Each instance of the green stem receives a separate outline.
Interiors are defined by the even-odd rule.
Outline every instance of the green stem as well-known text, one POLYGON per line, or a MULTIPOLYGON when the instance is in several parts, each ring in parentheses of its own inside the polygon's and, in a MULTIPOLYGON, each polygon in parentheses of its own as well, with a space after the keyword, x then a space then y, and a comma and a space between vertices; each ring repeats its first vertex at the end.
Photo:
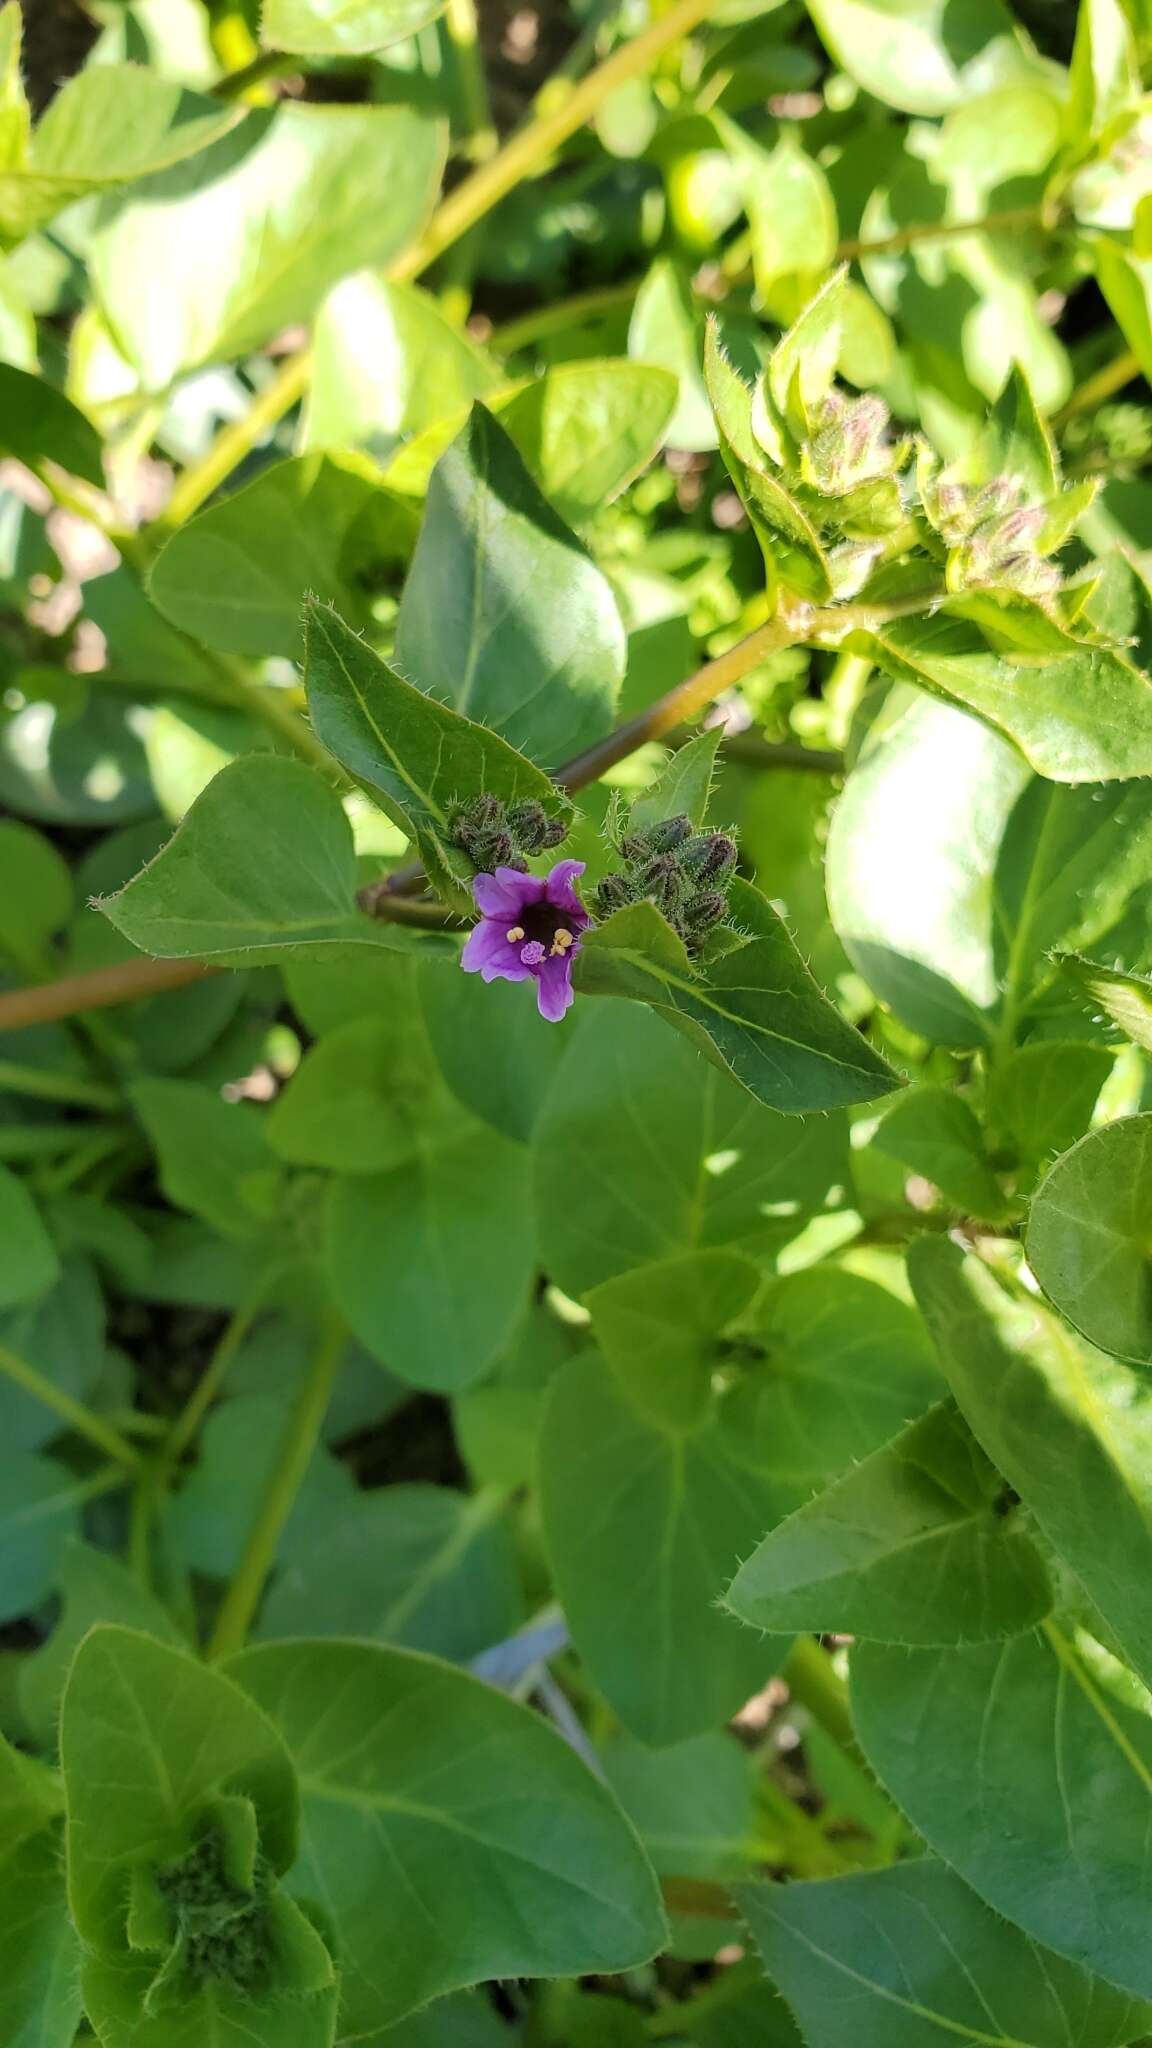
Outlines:
MULTIPOLYGON (((13 1162, 47 1159, 87 1149, 89 1141, 98 1134, 110 1141, 123 1142, 128 1136, 128 1126, 104 1126, 68 1122, 0 1125, 0 1161, 13 1162)), ((52 1015, 69 1015, 71 1010, 54 1010, 52 1015)), ((55 985, 47 985, 45 996, 49 994, 55 985)))
POLYGON ((1059 428, 1072 418, 1084 412, 1093 410, 1143 374, 1141 364, 1134 352, 1127 349, 1077 386, 1063 407, 1053 416, 1053 425, 1059 428))
POLYGON ((260 1276, 246 1299, 229 1320, 205 1369, 170 1431, 164 1448, 162 1477, 166 1478, 179 1462, 195 1437, 208 1410, 216 1398, 233 1359, 247 1336, 271 1289, 274 1274, 267 1272, 260 1276))
POLYGON ((0 1060, 0 1091, 83 1107, 115 1111, 121 1107, 121 1097, 115 1089, 80 1077, 32 1067, 14 1062, 0 1060))
POLYGON ((263 1594, 265 1583, 274 1561, 278 1544, 317 1444, 347 1334, 343 1322, 334 1316, 325 1327, 297 1401, 289 1416, 276 1462, 242 1557, 218 1615, 208 1651, 209 1658, 222 1658, 241 1650, 263 1594))
POLYGON ((228 100, 243 98, 253 87, 268 79, 288 73, 299 72, 302 68, 301 56, 264 49, 248 62, 221 77, 211 89, 215 96, 228 100))
POLYGON ((830 1657, 810 1634, 798 1637, 783 1667, 782 1675, 793 1698, 806 1709, 832 1739, 856 1760, 860 1758, 846 1687, 835 1671, 830 1657))
POLYGON ((72 1429, 85 1437, 128 1471, 133 1473, 141 1469, 142 1460, 138 1451, 112 1426, 58 1387, 35 1367, 4 1345, 0 1343, 0 1373, 53 1412, 72 1429))
MULTIPOLYGON (((558 104, 546 107, 486 163, 481 165, 443 200, 422 236, 392 266, 388 274, 397 281, 410 283, 525 179, 542 168, 555 153, 597 110, 608 94, 640 74, 666 50, 699 26, 717 0, 678 0, 640 35, 630 40, 571 89, 558 104)), ((242 418, 226 427, 199 462, 189 467, 177 483, 159 524, 167 532, 180 525, 194 513, 307 390, 312 354, 306 350, 290 357, 242 418)))
POLYGON ((963 220, 913 224, 878 238, 848 238, 839 243, 836 254, 838 260, 847 261, 901 251, 925 242, 956 239, 975 234, 1013 233, 1055 226, 1049 210, 1042 205, 1032 205, 991 212, 982 216, 963 220))
POLYGON ((636 296, 641 280, 633 279, 621 283, 587 291, 554 304, 535 309, 496 328, 491 336, 490 345, 495 352, 505 355, 513 354, 551 335, 567 333, 570 329, 631 304, 636 296))
POLYGON ((461 138, 464 144, 464 152, 475 164, 487 161, 495 151, 497 143, 479 39, 479 27, 474 0, 447 0, 443 23, 452 50, 459 102, 461 138))

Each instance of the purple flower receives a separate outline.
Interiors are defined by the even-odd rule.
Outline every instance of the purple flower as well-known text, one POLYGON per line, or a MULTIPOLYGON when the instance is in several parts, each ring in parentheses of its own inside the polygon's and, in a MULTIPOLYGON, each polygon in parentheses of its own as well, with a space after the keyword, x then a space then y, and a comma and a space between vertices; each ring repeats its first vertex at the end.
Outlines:
POLYGON ((586 864, 568 858, 556 864, 545 879, 503 865, 492 874, 478 874, 473 881, 473 895, 482 917, 464 947, 461 963, 466 972, 479 972, 486 983, 501 978, 513 981, 536 980, 539 1012, 547 1021, 560 1022, 573 1001, 572 962, 581 949, 580 934, 591 921, 573 886, 586 864))

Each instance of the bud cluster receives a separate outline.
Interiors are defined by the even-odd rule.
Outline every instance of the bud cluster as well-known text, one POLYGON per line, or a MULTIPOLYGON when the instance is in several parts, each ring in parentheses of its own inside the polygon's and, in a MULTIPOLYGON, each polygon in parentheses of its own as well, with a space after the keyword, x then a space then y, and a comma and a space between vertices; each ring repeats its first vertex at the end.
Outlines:
POLYGON ((907 457, 907 443, 893 444, 889 438, 890 415, 887 406, 877 396, 869 395, 852 399, 834 388, 826 394, 815 420, 814 430, 800 448, 801 471, 807 483, 824 495, 840 498, 892 474, 907 457))
POLYGON ((1050 503, 1029 500, 1022 478, 1002 474, 976 486, 946 474, 921 480, 925 512, 949 550, 945 577, 952 592, 1000 590, 1049 604, 1062 588, 1061 571, 1047 556, 1064 538, 1064 521, 1054 517, 1050 503))
POLYGON ((498 865, 526 871, 527 857, 553 849, 568 836, 569 824, 564 818, 550 817, 541 803, 532 799, 508 805, 491 794, 482 794, 455 808, 449 817, 448 830, 451 841, 466 853, 479 871, 492 872, 498 865))
POLYGON ((727 889, 739 855, 734 841, 723 833, 695 832, 690 819, 682 814, 638 829, 630 823, 618 838, 617 849, 624 868, 603 878, 597 891, 597 910, 602 917, 631 903, 651 900, 684 941, 690 952, 699 950, 713 927, 724 919, 728 911, 727 889))

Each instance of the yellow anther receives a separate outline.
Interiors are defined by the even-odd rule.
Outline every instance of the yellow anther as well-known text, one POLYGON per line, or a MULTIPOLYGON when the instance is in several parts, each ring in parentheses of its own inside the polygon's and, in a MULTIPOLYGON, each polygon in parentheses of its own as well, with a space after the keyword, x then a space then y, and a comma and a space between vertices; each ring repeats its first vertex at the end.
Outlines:
POLYGON ((521 941, 525 938, 525 931, 523 927, 519 925, 515 925, 505 933, 507 942, 515 944, 521 941))
POLYGON ((561 927, 555 933, 551 949, 551 956, 562 955, 574 944, 574 936, 568 929, 561 927))

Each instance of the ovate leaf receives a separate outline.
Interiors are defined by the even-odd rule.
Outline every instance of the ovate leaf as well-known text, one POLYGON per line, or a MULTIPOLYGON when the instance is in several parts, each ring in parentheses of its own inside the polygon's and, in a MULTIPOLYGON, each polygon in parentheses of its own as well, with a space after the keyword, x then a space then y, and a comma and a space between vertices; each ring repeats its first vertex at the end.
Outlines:
POLYGON ((83 1486, 63 1464, 9 1447, 0 1459, 0 1622, 10 1622, 30 1613, 54 1589, 67 1542, 78 1530, 83 1486))
POLYGON ((269 48, 307 55, 331 57, 363 55, 415 34, 439 14, 444 0, 265 0, 262 16, 262 33, 269 48))
POLYGON ((1102 1689, 1073 1646, 1052 1627, 1005 1643, 946 1650, 856 1646, 852 1661, 852 1698, 857 1731, 869 1762, 930 1846, 997 1912, 1057 1952, 1144 1999, 1152 1993, 1152 1961, 1142 1934, 1152 1863, 1152 1725, 1102 1689))
POLYGON ((388 934, 356 909, 357 870, 351 828, 336 794, 317 774, 300 763, 272 756, 249 756, 224 767, 193 804, 171 841, 135 879, 98 905, 120 932, 143 951, 163 957, 198 958, 239 953, 256 959, 331 942, 388 943, 388 934))
POLYGON ((958 2042, 1011 2044, 1017 2048, 1117 2048, 1147 2026, 1148 2014, 1140 2003, 1037 1944, 986 1907, 959 1878, 934 1859, 924 1858, 894 1867, 819 1882, 742 1886, 738 1902, 766 1966, 800 2019, 809 2048, 843 2048, 848 2037, 860 2048, 951 2048, 958 2042))
POLYGON ((634 1837, 608 1792, 540 1717, 470 1677, 428 1658, 362 1643, 305 1641, 256 1647, 230 1662, 229 1673, 279 1726, 301 1777, 305 1847, 291 1881, 302 1897, 322 1898, 340 1926, 343 1979, 340 2030, 352 2039, 376 2032, 448 1990, 489 1978, 619 1971, 639 1965, 661 1945, 665 1932, 655 1883, 634 1837))
POLYGON ((43 1296, 59 1277, 59 1261, 55 1248, 29 1192, 22 1181, 8 1167, 0 1166, 0 1307, 5 1308, 43 1296))
POLYGON ((567 815, 568 805, 550 779, 485 724, 477 724, 405 681, 368 648, 331 608, 309 601, 305 611, 305 656, 309 706, 317 733, 338 759, 372 788, 389 814, 412 833, 430 870, 463 906, 472 907, 467 882, 472 866, 448 835, 454 805, 484 791, 507 802, 535 799, 552 816, 567 815))
POLYGON ((901 1097, 883 1117, 871 1142, 876 1149, 932 1183, 950 1204, 971 1215, 991 1219, 1002 1217, 1006 1210, 1005 1199, 986 1156, 979 1123, 968 1103, 945 1088, 925 1087, 901 1097))
POLYGON ((1134 1669, 1152 1685, 1152 1389, 1143 1378, 1084 1346, 1036 1303, 1007 1296, 981 1261, 948 1241, 925 1238, 915 1241, 909 1256, 909 1274, 957 1401, 983 1446, 1038 1520, 1050 1542, 1079 1579, 1134 1669))
POLYGON ((588 554, 539 493, 514 446, 489 412, 477 404, 463 433, 439 461, 429 488, 424 523, 397 620, 396 658, 403 672, 430 695, 493 728, 530 757, 553 769, 609 729, 625 666, 624 632, 611 588, 588 554))
POLYGON ((1029 1262, 1046 1294, 1077 1330, 1101 1349, 1136 1365, 1152 1366, 1152 1254, 1152 1114, 1123 1118, 1090 1132, 1056 1162, 1040 1186, 1032 1204, 1026 1239, 1029 1262))
POLYGON ((368 264, 384 264, 411 240, 430 202, 439 171, 441 146, 437 126, 406 107, 283 104, 249 113, 233 132, 187 163, 142 184, 94 240, 91 265, 101 306, 117 341, 150 389, 162 389, 184 370, 249 353, 280 328, 308 318, 337 279, 368 264))
POLYGON ((344 279, 328 296, 317 319, 314 334, 314 367, 307 403, 303 442, 312 448, 370 447, 376 455, 388 452, 400 436, 412 436, 489 392, 501 373, 468 336, 448 321, 434 297, 425 291, 365 272, 344 279))
POLYGON ((1110 967, 1077 954, 1066 954, 1059 959, 1062 971, 1098 1012, 1102 1011, 1132 1042, 1146 1051, 1152 1050, 1152 978, 1110 967))
POLYGON ((595 1355, 573 1361, 553 1381, 545 1414, 540 1465, 543 1522, 558 1593, 578 1648, 600 1688, 629 1731, 651 1747, 677 1743, 728 1718, 769 1677, 788 1645, 767 1643, 717 1608, 716 1594, 762 1531, 771 1510, 763 1480, 731 1459, 715 1420, 707 1418, 693 1431, 670 1430, 632 1406, 595 1355))
POLYGON ((1015 78, 1028 70, 1029 49, 1002 0, 969 0, 959 19, 949 0, 809 0, 813 20, 832 57, 865 90, 888 105, 910 114, 939 115, 962 103, 972 93, 1015 78))
POLYGON ((1052 1595, 1043 1561, 1016 1514, 1005 1506, 1003 1482, 950 1404, 939 1406, 777 1526, 742 1565, 726 1594, 726 1603, 738 1617, 770 1632, 848 1632, 871 1640, 931 1644, 973 1641, 1017 1633, 1034 1625, 1051 1607, 1052 1595))
POLYGON ((599 1346, 623 1389, 638 1408, 665 1427, 691 1427, 703 1418, 712 1400, 711 1377, 718 1361, 718 1340, 724 1330, 747 1309, 759 1285, 759 1272, 750 1260, 732 1251, 716 1249, 633 1269, 592 1289, 587 1301, 599 1346))
POLYGON ((102 490, 105 486, 100 436, 85 415, 61 392, 42 378, 6 362, 0 362, 0 451, 35 468, 44 457, 102 490))

